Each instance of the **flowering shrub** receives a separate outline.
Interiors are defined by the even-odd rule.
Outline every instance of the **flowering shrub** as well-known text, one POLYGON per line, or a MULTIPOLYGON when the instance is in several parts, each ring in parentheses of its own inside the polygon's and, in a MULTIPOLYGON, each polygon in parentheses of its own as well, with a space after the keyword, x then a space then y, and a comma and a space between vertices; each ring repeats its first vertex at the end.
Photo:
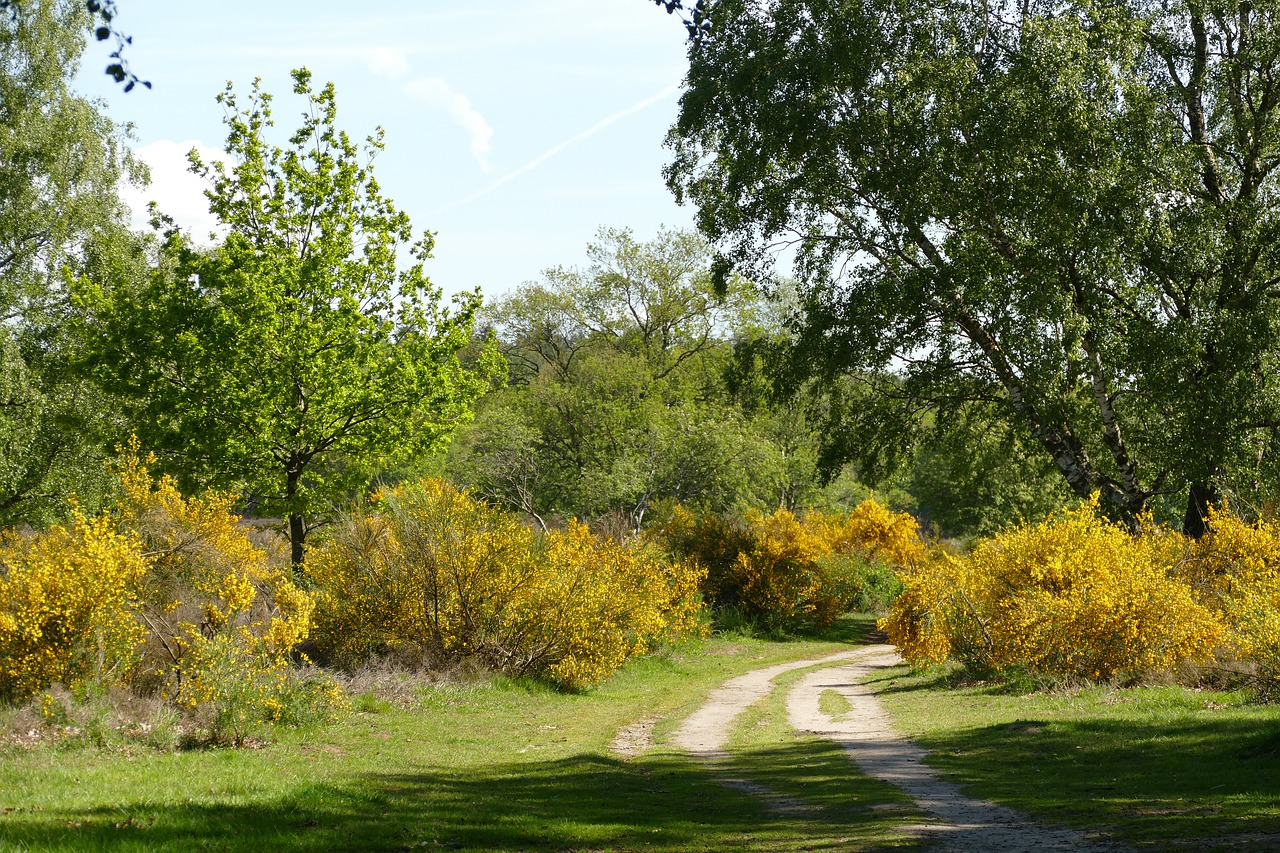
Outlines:
POLYGON ((149 629, 131 676, 142 688, 163 690, 190 706, 191 682, 207 657, 189 658, 189 652, 221 636, 221 643, 240 646, 235 655, 249 654, 264 672, 276 672, 296 644, 308 635, 315 598, 295 585, 283 567, 270 565, 264 552, 252 544, 232 509, 233 497, 215 494, 194 498, 182 497, 171 477, 153 479, 134 446, 124 450, 118 469, 122 493, 115 510, 118 526, 131 531, 146 551, 148 570, 139 576, 136 589, 138 617, 149 629))
POLYGON ((75 685, 85 680, 119 676, 132 663, 144 630, 134 615, 137 584, 147 567, 138 538, 130 533, 117 531, 109 518, 89 518, 78 508, 73 506, 71 527, 54 526, 45 533, 26 537, 10 533, 0 545, 0 699, 11 702, 26 699, 55 681, 75 685))
POLYGON ((885 606, 897 593, 899 585, 890 567, 907 565, 925 552, 915 520, 907 513, 894 513, 869 499, 845 515, 810 511, 799 517, 783 508, 768 516, 751 514, 742 522, 712 514, 698 515, 678 507, 667 524, 658 531, 655 537, 674 553, 685 555, 708 567, 708 596, 720 604, 737 606, 746 617, 773 628, 825 627, 851 606, 874 608, 885 606))
POLYGON ((1255 663, 1258 668, 1260 692, 1270 697, 1280 694, 1280 531, 1274 522, 1264 521, 1251 525, 1225 511, 1210 510, 1209 534, 1189 548, 1187 558, 1180 564, 1180 570, 1206 604, 1218 612, 1226 625, 1229 651, 1236 659, 1255 663))
POLYGON ((24 699, 58 681, 72 686, 87 680, 126 682, 143 692, 158 692, 208 722, 215 738, 239 740, 251 722, 287 721, 303 715, 332 715, 342 709, 332 688, 315 689, 294 676, 287 657, 309 630, 314 600, 252 545, 231 509, 231 496, 182 497, 171 478, 153 479, 134 442, 123 450, 117 472, 122 492, 113 511, 91 519, 72 506, 72 525, 25 537, 11 534, 0 546, 0 698, 10 701, 24 699))
POLYGON ((752 526, 738 516, 716 513, 695 513, 678 504, 666 522, 650 536, 668 552, 695 560, 707 572, 701 585, 705 598, 716 605, 736 605, 738 601, 738 590, 733 571, 740 553, 748 552, 754 545, 755 537, 752 526))
POLYGON ((257 636, 244 626, 210 635, 191 634, 186 638, 183 668, 184 677, 175 700, 206 726, 211 741, 238 745, 265 723, 299 724, 337 720, 349 710, 350 702, 338 684, 327 676, 302 677, 291 667, 287 658, 277 652, 270 636, 257 636))
POLYGON ((1020 669, 1049 676, 1092 679, 1130 678, 1152 671, 1167 671, 1183 660, 1206 659, 1224 638, 1225 625, 1214 610, 1197 600, 1192 587, 1173 570, 1186 548, 1182 535, 1151 528, 1136 537, 1100 516, 1095 501, 1053 516, 1041 524, 1012 529, 981 541, 969 557, 936 556, 904 574, 905 590, 881 625, 906 659, 919 666, 953 657, 978 670, 1020 669))
POLYGON ((471 658, 507 673, 541 675, 572 689, 596 683, 617 668, 627 656, 644 652, 657 638, 693 629, 699 604, 695 593, 702 573, 688 564, 668 562, 645 550, 598 539, 577 523, 564 533, 535 534, 514 515, 488 505, 443 481, 430 480, 384 493, 373 511, 356 514, 334 533, 328 546, 313 556, 310 571, 322 591, 317 612, 315 639, 321 649, 340 663, 351 665, 381 653, 405 657, 433 669, 471 658))

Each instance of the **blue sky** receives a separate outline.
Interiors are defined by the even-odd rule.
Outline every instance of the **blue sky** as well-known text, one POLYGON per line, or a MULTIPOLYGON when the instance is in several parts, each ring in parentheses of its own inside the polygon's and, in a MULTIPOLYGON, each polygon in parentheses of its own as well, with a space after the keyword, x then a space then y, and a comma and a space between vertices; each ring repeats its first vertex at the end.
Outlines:
POLYGON ((340 125, 359 140, 380 124, 386 131, 386 149, 377 160, 376 173, 385 193, 410 214, 416 229, 436 231, 438 243, 427 273, 447 294, 480 286, 487 296, 502 294, 553 265, 578 265, 598 226, 629 227, 646 240, 661 226, 690 227, 693 212, 675 205, 660 176, 668 157, 661 141, 675 117, 679 86, 685 71, 683 27, 648 0, 377 0, 358 5, 330 0, 224 0, 213 5, 153 0, 119 0, 119 27, 135 39, 126 54, 134 71, 154 86, 126 94, 101 73, 108 49, 91 44, 77 85, 82 92, 103 99, 113 119, 134 124, 137 152, 152 166, 153 186, 132 200, 142 206, 149 198, 198 234, 207 233, 211 224, 197 180, 185 173, 185 152, 194 145, 217 156, 225 135, 217 95, 229 80, 245 93, 256 76, 271 94, 281 145, 303 106, 290 92, 289 71, 305 64, 319 84, 336 83, 340 125))

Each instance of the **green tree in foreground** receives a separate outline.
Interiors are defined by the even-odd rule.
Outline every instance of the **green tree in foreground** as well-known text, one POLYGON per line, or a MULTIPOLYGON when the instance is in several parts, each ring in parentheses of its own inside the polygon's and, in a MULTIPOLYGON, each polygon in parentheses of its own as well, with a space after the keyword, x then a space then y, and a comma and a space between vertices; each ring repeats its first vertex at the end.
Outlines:
POLYGON ((262 510, 287 516, 294 564, 302 563, 309 518, 322 506, 368 485, 373 469, 435 448, 464 419, 501 359, 487 351, 472 370, 457 358, 470 339, 479 293, 455 298, 454 310, 438 307, 440 293, 424 277, 422 263, 433 245, 429 233, 414 243, 409 218, 381 194, 370 164, 382 144, 380 132, 360 150, 337 126, 333 85, 313 92, 309 71, 294 71, 294 91, 308 102, 301 124, 284 149, 267 142, 271 99, 256 83, 243 110, 230 86, 218 99, 228 110, 226 151, 238 162, 205 164, 192 155, 192 169, 210 179, 210 207, 228 231, 223 243, 209 250, 194 248, 174 228, 168 233, 159 268, 138 288, 85 288, 82 295, 102 341, 96 364, 103 378, 132 402, 143 443, 162 451, 187 484, 241 488, 262 510), (396 255, 412 243, 413 264, 401 269, 396 255))
POLYGON ((931 411, 945 421, 981 404, 1038 449, 1079 496, 1098 491, 1113 514, 1131 521, 1158 495, 1187 494, 1186 531, 1198 535, 1220 485, 1266 463, 1280 418, 1276 364, 1280 349, 1280 25, 1273 5, 1235 2, 958 3, 947 0, 702 0, 692 5, 688 85, 670 141, 676 156, 667 176, 676 193, 698 205, 698 224, 738 270, 765 281, 775 241, 795 242, 803 305, 794 340, 773 361, 799 378, 890 377, 867 385, 884 403, 832 411, 853 419, 826 432, 841 437, 914 423, 912 412, 931 411))

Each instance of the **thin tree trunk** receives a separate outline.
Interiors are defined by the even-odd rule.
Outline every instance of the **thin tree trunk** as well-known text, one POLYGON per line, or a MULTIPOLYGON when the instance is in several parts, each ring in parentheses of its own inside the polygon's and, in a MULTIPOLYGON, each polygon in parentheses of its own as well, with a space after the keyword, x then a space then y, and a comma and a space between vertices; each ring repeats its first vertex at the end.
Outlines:
POLYGON ((301 473, 301 466, 296 464, 289 466, 286 472, 286 501, 291 549, 291 564, 296 570, 301 567, 304 561, 304 543, 306 531, 304 518, 297 510, 296 503, 301 473))

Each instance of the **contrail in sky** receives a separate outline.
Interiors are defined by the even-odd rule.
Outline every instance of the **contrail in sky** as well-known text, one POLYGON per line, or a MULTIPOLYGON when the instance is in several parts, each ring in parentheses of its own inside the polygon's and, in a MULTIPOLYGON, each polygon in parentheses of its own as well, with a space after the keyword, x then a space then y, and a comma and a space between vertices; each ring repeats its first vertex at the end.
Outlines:
POLYGON ((555 145, 522 166, 504 175, 478 191, 432 213, 438 213, 456 209, 478 199, 488 195, 509 182, 530 172, 565 150, 586 140, 609 126, 666 98, 679 90, 679 83, 668 86, 657 93, 631 106, 611 114, 585 130, 555 145))

